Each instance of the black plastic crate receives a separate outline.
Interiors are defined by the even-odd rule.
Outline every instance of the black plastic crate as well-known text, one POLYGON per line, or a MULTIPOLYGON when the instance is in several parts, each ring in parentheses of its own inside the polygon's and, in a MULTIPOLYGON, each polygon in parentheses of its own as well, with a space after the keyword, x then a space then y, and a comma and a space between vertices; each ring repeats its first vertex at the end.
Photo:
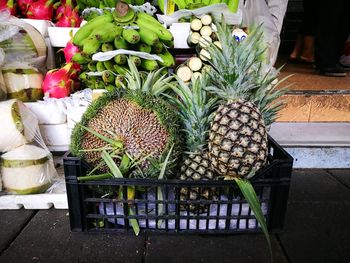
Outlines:
MULTIPOLYGON (((73 157, 67 154, 64 159, 64 167, 69 208, 71 231, 93 231, 97 232, 110 231, 133 231, 129 220, 136 219, 142 231, 149 231, 162 232, 219 234, 232 233, 260 232, 261 230, 248 204, 241 195, 239 190, 233 181, 203 181, 195 182, 176 180, 132 179, 112 179, 97 181, 78 182, 77 177, 86 175, 90 167, 80 158, 73 157), (180 198, 180 189, 195 190, 205 189, 212 189, 217 194, 217 198, 212 198, 210 193, 208 200, 202 199, 196 200, 192 198, 180 198), (131 186, 137 189, 135 198, 128 200, 127 195, 131 186), (106 191, 111 192, 110 196, 103 196, 106 191)), ((269 137, 269 155, 267 165, 254 176, 252 183, 259 198, 267 221, 269 232, 282 231, 287 204, 293 161, 293 158, 273 140, 269 137)))

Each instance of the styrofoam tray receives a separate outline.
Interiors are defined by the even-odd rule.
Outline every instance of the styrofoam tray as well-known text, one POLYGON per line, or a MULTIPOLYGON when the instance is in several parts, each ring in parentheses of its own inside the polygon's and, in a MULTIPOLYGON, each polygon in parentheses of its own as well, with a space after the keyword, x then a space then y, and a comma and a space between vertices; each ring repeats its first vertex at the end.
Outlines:
POLYGON ((72 35, 74 35, 79 29, 80 28, 61 27, 48 27, 48 33, 51 43, 52 46, 55 47, 65 47, 67 43, 71 38, 70 33, 72 30, 72 35))
POLYGON ((64 178, 62 178, 55 182, 51 188, 52 190, 47 193, 40 194, 26 195, 0 195, 0 210, 5 209, 22 209, 20 208, 29 209, 49 209, 53 207, 57 209, 68 209, 68 205, 65 185, 64 178))

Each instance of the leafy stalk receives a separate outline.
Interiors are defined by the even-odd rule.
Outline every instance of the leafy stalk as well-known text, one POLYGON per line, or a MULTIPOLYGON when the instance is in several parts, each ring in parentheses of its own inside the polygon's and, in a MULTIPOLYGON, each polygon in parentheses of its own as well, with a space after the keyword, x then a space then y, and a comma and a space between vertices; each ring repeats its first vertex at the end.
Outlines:
POLYGON ((267 227, 266 221, 261 208, 259 200, 253 187, 250 181, 242 178, 236 178, 238 177, 234 178, 234 179, 241 191, 244 197, 247 201, 255 216, 262 229, 268 244, 270 253, 272 256, 272 250, 271 243, 267 227))
POLYGON ((113 176, 113 177, 118 178, 123 178, 123 175, 120 170, 116 164, 113 160, 109 153, 104 150, 102 152, 102 157, 105 162, 111 171, 113 176))

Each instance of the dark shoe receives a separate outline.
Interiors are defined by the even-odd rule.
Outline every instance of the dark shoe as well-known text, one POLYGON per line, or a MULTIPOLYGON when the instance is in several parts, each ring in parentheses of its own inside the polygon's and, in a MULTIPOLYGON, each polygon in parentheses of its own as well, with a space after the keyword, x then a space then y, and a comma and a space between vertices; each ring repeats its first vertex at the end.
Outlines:
POLYGON ((298 64, 299 63, 299 59, 297 58, 295 58, 289 57, 287 62, 290 64, 298 64))
POLYGON ((345 72, 346 71, 350 71, 350 65, 345 65, 343 64, 341 65, 345 72))
POLYGON ((321 75, 329 76, 334 77, 345 77, 347 75, 343 68, 339 67, 330 67, 326 68, 320 68, 319 71, 321 75))

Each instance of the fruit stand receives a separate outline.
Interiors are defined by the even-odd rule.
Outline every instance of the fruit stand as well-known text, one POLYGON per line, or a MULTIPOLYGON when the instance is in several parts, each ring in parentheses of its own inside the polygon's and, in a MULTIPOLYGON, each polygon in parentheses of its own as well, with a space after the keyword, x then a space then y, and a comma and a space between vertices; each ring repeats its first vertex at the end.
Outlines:
POLYGON ((178 1, 158 2, 158 9, 142 1, 55 1, 34 1, 17 1, 18 8, 14 8, 13 1, 6 1, 0 9, 8 9, 13 16, 17 10, 24 20, 12 17, 4 25, 1 32, 8 32, 13 28, 17 31, 0 43, 5 59, 1 67, 0 89, 8 99, 0 103, 3 115, 0 122, 8 124, 10 128, 0 131, 0 144, 3 190, 0 198, 14 196, 33 198, 37 195, 49 196, 65 182, 67 191, 59 194, 68 201, 72 231, 134 231, 137 235, 140 231, 221 233, 254 232, 263 231, 268 239, 268 231, 281 231, 287 202, 293 159, 267 133, 283 103, 279 98, 286 90, 279 88, 278 73, 268 62, 262 26, 240 28, 242 16, 238 1, 178 1), (23 39, 22 49, 34 52, 21 69, 8 54, 17 55, 15 38, 23 39), (54 159, 51 152, 65 152, 63 160, 65 178, 58 176, 54 168, 54 159), (42 37, 33 37, 38 33, 22 21, 27 21, 43 33, 42 37), (29 18, 51 20, 43 23, 29 22, 29 18), (27 181, 18 177, 22 172, 28 177, 27 181), (55 67, 50 67, 48 61, 54 59, 55 67), (8 134, 17 131, 15 140, 8 134))

